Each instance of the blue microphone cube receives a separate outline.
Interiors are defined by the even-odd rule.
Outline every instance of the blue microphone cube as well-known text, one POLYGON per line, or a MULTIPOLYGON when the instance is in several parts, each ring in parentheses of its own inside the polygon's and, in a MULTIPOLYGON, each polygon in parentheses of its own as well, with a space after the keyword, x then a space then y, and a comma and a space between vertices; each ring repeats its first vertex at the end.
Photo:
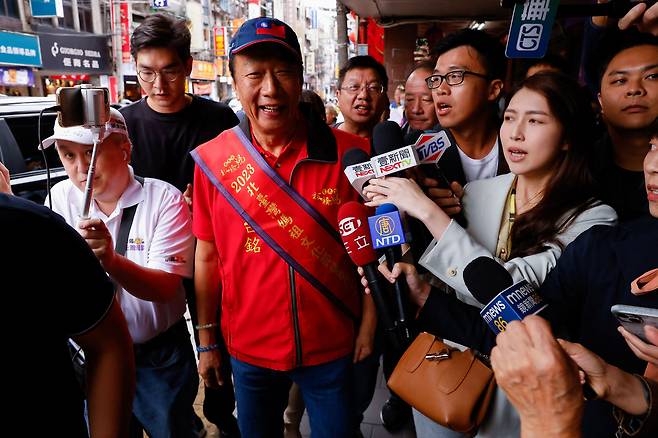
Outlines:
POLYGON ((505 330, 508 324, 513 321, 521 321, 525 316, 536 314, 542 310, 547 306, 531 284, 525 280, 521 280, 498 294, 487 304, 482 309, 480 313, 481 316, 496 335, 505 330))
POLYGON ((369 226, 374 249, 380 249, 402 244, 406 242, 404 230, 402 226, 401 220, 398 210, 372 216, 368 218, 369 226))

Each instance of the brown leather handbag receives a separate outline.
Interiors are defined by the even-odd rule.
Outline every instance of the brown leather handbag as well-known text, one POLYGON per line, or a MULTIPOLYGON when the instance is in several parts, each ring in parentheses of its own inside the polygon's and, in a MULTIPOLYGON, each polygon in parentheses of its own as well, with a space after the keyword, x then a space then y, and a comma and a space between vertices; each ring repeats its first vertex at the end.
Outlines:
POLYGON ((496 387, 492 370, 474 355, 470 349, 463 352, 447 345, 429 333, 420 333, 403 355, 388 381, 388 386, 400 397, 424 415, 442 425, 456 431, 468 434, 474 434, 486 415, 496 387))

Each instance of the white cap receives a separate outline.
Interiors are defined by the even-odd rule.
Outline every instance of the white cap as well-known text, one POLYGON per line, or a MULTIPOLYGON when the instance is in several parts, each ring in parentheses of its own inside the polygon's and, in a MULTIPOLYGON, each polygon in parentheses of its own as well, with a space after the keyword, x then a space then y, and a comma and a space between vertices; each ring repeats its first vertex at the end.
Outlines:
MULTIPOLYGON (((55 122, 53 135, 42 141, 44 149, 55 143, 56 140, 62 140, 74 142, 80 144, 93 145, 93 136, 91 128, 81 126, 63 127, 59 125, 59 116, 55 122)), ((121 113, 116 108, 110 108, 110 120, 105 125, 102 135, 101 142, 107 138, 113 133, 118 133, 124 135, 129 141, 129 137, 125 120, 121 113)), ((38 146, 41 150, 41 145, 38 146)))

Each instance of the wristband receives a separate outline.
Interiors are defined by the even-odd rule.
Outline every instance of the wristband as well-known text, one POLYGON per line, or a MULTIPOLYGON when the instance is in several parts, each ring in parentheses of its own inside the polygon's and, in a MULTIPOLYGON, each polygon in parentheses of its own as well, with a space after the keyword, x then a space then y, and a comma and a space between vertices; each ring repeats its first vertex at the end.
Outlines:
POLYGON ((207 329, 215 327, 219 324, 215 323, 208 323, 206 324, 199 324, 195 325, 195 329, 198 330, 207 329))
POLYGON ((218 344, 210 344, 212 345, 204 346, 199 346, 197 347, 197 351, 198 353, 207 352, 214 350, 216 350, 220 347, 219 346, 218 344))

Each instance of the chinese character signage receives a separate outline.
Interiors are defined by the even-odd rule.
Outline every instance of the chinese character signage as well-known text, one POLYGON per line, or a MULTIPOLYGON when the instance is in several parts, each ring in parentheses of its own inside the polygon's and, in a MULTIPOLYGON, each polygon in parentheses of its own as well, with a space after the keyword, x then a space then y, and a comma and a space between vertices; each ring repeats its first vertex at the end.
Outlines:
POLYGON ((126 2, 120 2, 120 19, 121 41, 122 63, 127 64, 131 63, 130 44, 130 24, 132 16, 130 5, 126 2))
POLYGON ((27 34, 2 31, 0 31, 0 64, 40 67, 42 63, 39 40, 36 36, 27 34))
POLYGON ((31 12, 33 17, 64 17, 63 6, 63 0, 31 0, 31 12))
POLYGON ((559 0, 525 0, 525 2, 515 4, 507 42, 506 55, 509 58, 542 58, 545 54, 547 50, 553 25, 559 4, 559 0))
POLYGON ((43 52, 43 68, 60 72, 70 72, 94 74, 107 74, 112 72, 107 37, 94 35, 40 33, 39 38, 43 52))
POLYGON ((226 49, 227 36, 226 27, 223 26, 214 28, 215 44, 215 56, 220 57, 227 56, 226 49))
POLYGON ((206 80, 211 81, 215 80, 216 75, 215 71, 215 67, 214 63, 203 61, 193 60, 192 70, 190 76, 191 79, 206 80))

